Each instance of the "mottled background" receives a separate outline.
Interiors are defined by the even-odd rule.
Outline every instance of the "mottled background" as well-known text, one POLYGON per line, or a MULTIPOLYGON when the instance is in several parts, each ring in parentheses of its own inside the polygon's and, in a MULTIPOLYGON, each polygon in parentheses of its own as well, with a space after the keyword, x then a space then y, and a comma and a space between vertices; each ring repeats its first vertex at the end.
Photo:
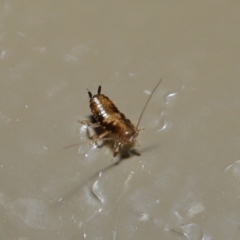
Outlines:
MULTIPOLYGON (((239 239, 240 233, 240 98, 239 94, 240 86, 240 2, 236 0, 231 1, 217 0, 110 1, 54 0, 30 1, 3 0, 0 4, 0 133, 0 239, 19 240, 46 239, 74 239, 118 239, 211 240, 239 239), (111 162, 112 152, 108 146, 92 149, 88 143, 63 150, 66 146, 87 140, 86 129, 77 122, 90 115, 87 88, 96 94, 98 86, 102 84, 102 92, 111 98, 125 115, 136 123, 149 94, 160 78, 164 79, 151 100, 140 124, 144 129, 138 139, 141 146, 138 150, 141 156, 134 155, 117 165, 111 162)), ((119 156, 113 160, 119 161, 119 156)))

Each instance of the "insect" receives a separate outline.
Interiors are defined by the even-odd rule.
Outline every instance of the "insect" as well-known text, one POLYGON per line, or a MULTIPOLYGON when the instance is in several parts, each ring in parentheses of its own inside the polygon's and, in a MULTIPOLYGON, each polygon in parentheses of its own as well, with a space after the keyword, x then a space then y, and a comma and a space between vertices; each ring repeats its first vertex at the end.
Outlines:
POLYGON ((147 100, 137 122, 136 126, 128 119, 127 119, 123 113, 121 113, 111 100, 108 97, 101 93, 101 86, 98 87, 97 94, 94 95, 88 90, 89 99, 90 103, 90 108, 96 123, 92 123, 87 120, 79 121, 83 124, 91 128, 96 128, 101 127, 104 131, 99 135, 93 135, 92 140, 95 144, 99 141, 113 141, 113 159, 117 155, 121 148, 125 145, 132 146, 136 143, 138 143, 136 139, 138 135, 141 128, 139 128, 139 124, 141 120, 145 110, 153 94, 162 81, 161 79, 154 88, 147 100))

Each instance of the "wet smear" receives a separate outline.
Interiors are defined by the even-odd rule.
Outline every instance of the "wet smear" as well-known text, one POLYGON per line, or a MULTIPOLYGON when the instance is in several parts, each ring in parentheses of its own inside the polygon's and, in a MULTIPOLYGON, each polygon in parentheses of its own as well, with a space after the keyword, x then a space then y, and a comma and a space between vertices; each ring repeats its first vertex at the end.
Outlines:
POLYGON ((161 123, 162 127, 157 130, 156 132, 164 131, 170 128, 171 125, 167 122, 165 112, 163 112, 165 111, 161 112, 160 119, 159 121, 163 122, 161 123))
POLYGON ((87 222, 88 222, 92 219, 99 213, 103 210, 101 208, 97 210, 92 214, 92 215, 85 220, 83 221, 85 222, 81 222, 81 225, 83 234, 83 238, 86 239, 87 239, 87 234, 85 228, 88 228, 86 226, 87 222))
POLYGON ((10 209, 12 213, 17 215, 28 225, 36 229, 51 229, 55 227, 53 221, 49 218, 48 211, 45 204, 42 200, 26 198, 21 198, 16 201, 10 205, 10 209))
POLYGON ((86 203, 93 206, 98 206, 99 202, 99 200, 95 195, 92 190, 91 187, 87 186, 85 188, 84 186, 84 190, 83 188, 86 203))
POLYGON ((190 217, 190 218, 195 216, 195 215, 199 214, 205 210, 205 208, 201 202, 195 202, 194 204, 193 202, 188 210, 188 217, 190 217))
POLYGON ((150 220, 152 220, 148 214, 146 213, 142 213, 140 216, 139 221, 146 222, 150 220))
POLYGON ((177 98, 178 93, 176 91, 175 93, 171 93, 166 96, 165 101, 166 108, 163 112, 162 110, 160 117, 159 122, 161 121, 162 123, 162 127, 157 130, 156 132, 165 131, 171 128, 172 126, 172 124, 167 120, 168 116, 168 112, 167 108, 168 110, 173 104, 177 98))
POLYGON ((240 180, 240 160, 237 161, 231 165, 230 165, 225 169, 225 173, 231 173, 232 175, 235 179, 236 180, 240 180))
POLYGON ((189 224, 178 227, 176 227, 169 229, 172 230, 174 232, 179 233, 187 237, 188 240, 203 240, 203 232, 199 225, 194 223, 189 224))
MULTIPOLYGON (((92 191, 93 193, 101 203, 104 203, 104 199, 101 189, 99 185, 99 180, 96 180, 92 187, 92 191)), ((99 179, 100 178, 102 174, 100 171, 99 175, 99 179)))
POLYGON ((166 98, 166 105, 169 105, 174 104, 172 103, 176 100, 177 96, 178 93, 171 93, 167 95, 166 98))
MULTIPOLYGON (((81 142, 79 145, 78 153, 84 156, 84 158, 88 161, 85 161, 85 164, 92 164, 98 159, 99 153, 98 149, 98 145, 90 140, 91 138, 90 133, 89 135, 89 130, 87 126, 84 125, 80 128, 81 142)), ((82 160, 81 161, 82 163, 82 160)))

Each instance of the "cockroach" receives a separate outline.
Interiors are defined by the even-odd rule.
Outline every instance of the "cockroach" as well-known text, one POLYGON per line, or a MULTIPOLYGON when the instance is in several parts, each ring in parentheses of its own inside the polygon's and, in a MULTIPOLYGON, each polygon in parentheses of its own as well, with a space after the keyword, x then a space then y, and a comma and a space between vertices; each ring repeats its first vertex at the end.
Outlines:
POLYGON ((162 81, 162 78, 154 88, 147 100, 144 106, 137 123, 136 126, 128 119, 127 119, 123 113, 121 113, 115 105, 108 97, 101 93, 101 86, 98 87, 97 94, 94 95, 88 90, 89 99, 90 103, 90 108, 96 123, 92 123, 87 120, 79 121, 83 124, 91 128, 96 128, 100 127, 104 130, 102 134, 93 136, 92 141, 95 143, 99 141, 113 141, 113 159, 117 155, 121 148, 125 145, 133 146, 137 141, 136 139, 141 129, 139 126, 140 122, 148 104, 153 94, 162 81))

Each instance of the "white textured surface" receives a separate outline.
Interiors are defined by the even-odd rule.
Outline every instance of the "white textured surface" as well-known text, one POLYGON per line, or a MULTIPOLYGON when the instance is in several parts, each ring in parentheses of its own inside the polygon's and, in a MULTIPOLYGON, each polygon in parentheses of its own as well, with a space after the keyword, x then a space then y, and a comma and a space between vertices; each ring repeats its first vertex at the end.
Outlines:
POLYGON ((0 113, 0 216, 0 239, 91 239, 145 239, 234 240, 239 238, 240 214, 239 210, 240 158, 240 101, 239 42, 240 2, 234 1, 107 1, 16 1, 7 0, 0 3, 0 60, 1 64, 0 113), (135 123, 150 92, 160 77, 165 79, 154 94, 140 124, 144 128, 139 137, 141 156, 133 156, 117 165, 111 162, 112 152, 108 146, 93 149, 86 143, 79 147, 62 150, 65 146, 87 140, 86 129, 77 122, 90 115, 87 88, 95 94, 98 86, 102 84, 102 92, 113 100, 121 111, 135 123))

